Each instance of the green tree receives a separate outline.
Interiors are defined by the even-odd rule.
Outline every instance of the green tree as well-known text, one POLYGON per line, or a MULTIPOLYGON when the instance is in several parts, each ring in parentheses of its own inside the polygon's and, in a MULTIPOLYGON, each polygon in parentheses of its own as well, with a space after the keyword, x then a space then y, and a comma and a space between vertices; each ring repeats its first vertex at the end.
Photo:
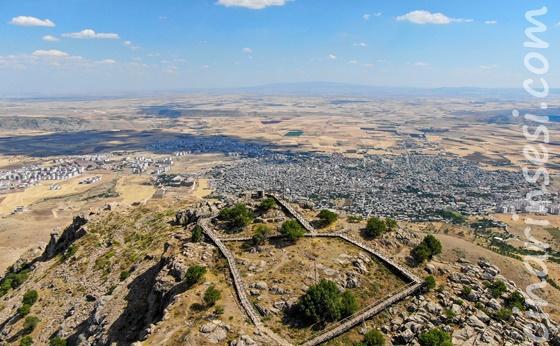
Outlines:
POLYGON ((315 285, 310 286, 306 293, 301 297, 298 305, 301 312, 305 318, 314 323, 318 322, 322 324, 340 319, 341 315, 341 308, 340 304, 341 294, 337 286, 334 282, 322 279, 320 283, 315 285))
POLYGON ((363 217, 361 216, 355 216, 351 215, 347 217, 347 221, 350 223, 357 223, 363 220, 363 217))
POLYGON ((448 333, 437 328, 434 328, 421 335, 418 339, 421 346, 453 346, 451 341, 451 337, 448 333))
POLYGON ((414 260, 418 263, 422 263, 430 258, 431 252, 427 245, 423 242, 421 242, 417 247, 412 250, 411 254, 414 260))
POLYGON ((24 317, 28 315, 30 313, 31 305, 27 304, 23 304, 18 310, 18 314, 22 317, 24 317))
POLYGON ((341 314, 343 318, 346 317, 350 316, 356 312, 357 312, 359 308, 359 304, 355 296, 349 290, 345 290, 342 294, 341 301, 341 314))
POLYGON ((232 227, 236 227, 240 228, 249 225, 253 221, 254 215, 250 212, 245 204, 240 203, 231 208, 225 208, 220 211, 218 217, 223 220, 227 222, 232 227))
POLYGON ((23 325, 23 329, 24 333, 28 334, 32 332, 36 327, 40 321, 40 320, 38 317, 34 316, 27 316, 24 321, 23 325))
POLYGON ((430 250, 431 252, 430 258, 434 256, 439 255, 442 251, 442 246, 440 241, 432 235, 427 235, 423 240, 426 244, 430 250))
POLYGON ((432 290, 436 288, 437 282, 436 284, 436 279, 432 276, 431 275, 425 278, 425 283, 428 290, 432 290))
POLYGON ((375 238, 379 236, 387 231, 387 227, 386 223, 379 219, 380 218, 372 217, 367 221, 366 230, 366 235, 370 237, 375 238))
POLYGON ((470 293, 471 295, 472 290, 473 289, 469 287, 464 285, 461 292, 461 295, 466 298, 470 293))
POLYGON ((389 231, 392 231, 398 228, 398 225, 397 220, 396 220, 393 218, 386 218, 385 221, 387 227, 389 231))
POLYGON ((442 251, 442 246, 440 241, 432 235, 427 235, 423 240, 411 253, 412 256, 417 263, 422 263, 427 260, 431 259, 432 257, 441 253, 442 251))
POLYGON ((221 291, 216 289, 213 285, 209 286, 205 292, 204 297, 204 301, 205 301, 207 305, 212 306, 219 300, 221 299, 221 291))
POLYGON ((303 237, 306 232, 304 228, 300 225, 298 221, 294 220, 286 220, 282 225, 280 231, 281 234, 287 235, 288 239, 295 242, 296 241, 300 238, 303 237))
POLYGON ((196 243, 201 241, 202 237, 202 228, 200 225, 196 225, 193 230, 192 232, 192 236, 191 240, 196 243))
POLYGON ((329 225, 333 223, 338 220, 338 215, 335 213, 327 209, 323 209, 318 215, 319 219, 320 219, 322 224, 325 226, 329 225))
POLYGON ((255 230, 254 234, 252 238, 253 245, 256 246, 261 245, 265 243, 267 238, 271 231, 272 230, 268 227, 264 225, 259 225, 255 230))
POLYGON ((506 300, 507 304, 508 304, 509 308, 517 308, 520 310, 525 310, 524 306, 525 300, 525 299, 521 293, 517 291, 513 292, 512 292, 506 300))
POLYGON ((495 298, 496 298, 500 297, 503 293, 507 292, 507 287, 503 281, 498 280, 486 285, 487 288, 489 288, 491 295, 495 298))
POLYGON ((38 299, 38 292, 35 290, 29 290, 31 291, 27 291, 23 296, 22 301, 23 304, 27 304, 31 306, 35 304, 35 303, 38 299))
POLYGON ((125 280, 131 276, 131 273, 129 271, 125 270, 126 271, 121 271, 120 276, 119 274, 119 279, 120 281, 124 281, 125 280))
POLYGON ((49 346, 65 346, 67 345, 67 341, 63 339, 56 337, 49 341, 49 346))
POLYGON ((19 345, 22 346, 29 346, 33 344, 34 342, 31 336, 27 335, 28 336, 24 336, 20 341, 19 345))
POLYGON ((275 198, 268 198, 264 200, 260 203, 259 209, 263 211, 267 211, 275 207, 276 205, 276 201, 273 199, 275 198))
POLYGON ((385 339, 381 332, 375 329, 372 329, 365 334, 363 344, 366 346, 384 346, 385 344, 385 339))
POLYGON ((513 315, 511 310, 503 308, 500 308, 494 315, 494 317, 499 321, 508 321, 512 316, 513 315))
POLYGON ((202 280, 207 271, 206 268, 199 266, 195 265, 188 268, 188 269, 185 276, 185 280, 188 285, 191 286, 197 283, 202 280))

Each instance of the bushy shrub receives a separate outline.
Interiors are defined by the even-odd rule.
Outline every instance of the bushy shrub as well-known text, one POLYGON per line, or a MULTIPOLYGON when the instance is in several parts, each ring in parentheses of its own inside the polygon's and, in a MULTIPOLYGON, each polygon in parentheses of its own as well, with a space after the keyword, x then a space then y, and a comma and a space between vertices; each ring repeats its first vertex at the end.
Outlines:
POLYGON ((206 268, 199 266, 196 265, 194 266, 189 267, 185 276, 185 280, 188 285, 191 286, 197 283, 202 280, 207 271, 206 268))

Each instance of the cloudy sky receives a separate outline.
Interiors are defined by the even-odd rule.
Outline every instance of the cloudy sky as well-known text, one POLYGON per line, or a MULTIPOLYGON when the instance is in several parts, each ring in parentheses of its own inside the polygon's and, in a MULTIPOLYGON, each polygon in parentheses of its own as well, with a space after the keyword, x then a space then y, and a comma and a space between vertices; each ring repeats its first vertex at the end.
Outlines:
POLYGON ((550 70, 543 76, 551 87, 560 87, 560 3, 551 1, 487 0, 456 1, 451 0, 165 0, 1 0, 0 8, 0 95, 31 93, 77 93, 248 86, 285 82, 329 81, 380 86, 452 87, 463 86, 496 87, 522 87, 523 80, 535 77, 524 66, 525 55, 536 50, 549 60, 550 70), (546 32, 536 34, 550 45, 547 49, 524 48, 525 30, 533 25, 526 20, 525 12, 547 6, 547 13, 536 18, 546 26, 546 32))

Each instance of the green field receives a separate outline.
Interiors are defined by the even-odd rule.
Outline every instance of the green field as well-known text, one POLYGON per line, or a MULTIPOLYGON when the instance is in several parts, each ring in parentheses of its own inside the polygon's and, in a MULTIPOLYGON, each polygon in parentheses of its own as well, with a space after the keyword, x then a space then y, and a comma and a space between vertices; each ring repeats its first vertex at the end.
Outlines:
POLYGON ((291 131, 287 133, 284 135, 287 137, 297 137, 302 135, 304 131, 291 131))
POLYGON ((554 238, 555 240, 560 242, 560 229, 556 228, 549 227, 544 229, 549 232, 554 238))

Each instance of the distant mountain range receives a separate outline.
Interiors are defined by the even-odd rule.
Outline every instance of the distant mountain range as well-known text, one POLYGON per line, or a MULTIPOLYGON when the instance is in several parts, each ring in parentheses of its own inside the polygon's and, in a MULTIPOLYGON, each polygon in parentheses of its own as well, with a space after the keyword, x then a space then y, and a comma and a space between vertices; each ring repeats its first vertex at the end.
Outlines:
MULTIPOLYGON (((533 98, 522 88, 494 88, 460 87, 425 88, 413 87, 389 87, 327 82, 303 82, 301 83, 275 83, 258 86, 227 88, 195 88, 178 90, 123 92, 112 94, 97 93, 93 95, 76 94, 72 95, 17 95, 0 97, 0 99, 39 101, 47 99, 69 100, 102 99, 166 95, 172 94, 195 93, 222 94, 247 94, 270 95, 308 95, 376 97, 456 97, 497 98, 533 98)), ((550 89, 550 95, 560 95, 560 89, 550 89)))

